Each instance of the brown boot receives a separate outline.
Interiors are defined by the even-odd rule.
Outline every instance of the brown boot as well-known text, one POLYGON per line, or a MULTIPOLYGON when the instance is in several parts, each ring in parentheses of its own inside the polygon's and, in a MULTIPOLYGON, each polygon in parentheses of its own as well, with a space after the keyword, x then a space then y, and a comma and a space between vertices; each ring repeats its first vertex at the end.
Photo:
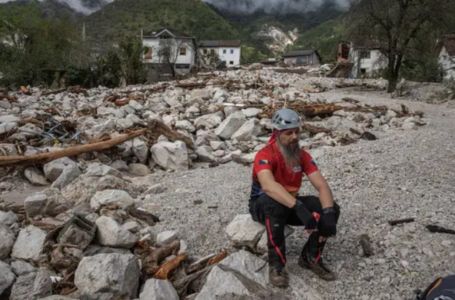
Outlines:
POLYGON ((270 266, 269 271, 269 282, 273 285, 280 288, 287 288, 289 284, 289 280, 288 275, 285 269, 279 270, 276 268, 270 266))
POLYGON ((319 259, 313 263, 309 262, 309 261, 306 257, 306 255, 302 255, 299 257, 298 264, 303 268, 309 269, 321 278, 327 281, 332 281, 336 280, 336 276, 334 272, 333 272, 323 263, 322 258, 319 259))

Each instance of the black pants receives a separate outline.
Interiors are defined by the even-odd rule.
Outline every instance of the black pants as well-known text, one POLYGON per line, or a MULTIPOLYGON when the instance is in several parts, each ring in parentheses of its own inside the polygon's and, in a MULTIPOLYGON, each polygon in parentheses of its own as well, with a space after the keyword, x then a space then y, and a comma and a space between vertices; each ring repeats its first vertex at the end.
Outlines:
MULTIPOLYGON (((265 225, 268 239, 268 254, 269 264, 275 268, 282 269, 286 263, 286 250, 284 230, 285 225, 298 226, 303 226, 303 224, 296 214, 294 210, 287 207, 281 204, 264 193, 259 197, 250 199, 249 210, 254 220, 265 225)), ((319 241, 319 232, 315 231, 310 236, 302 251, 302 255, 306 255, 306 259, 317 261, 320 259, 325 243, 319 241)), ((309 211, 313 212, 322 213, 322 207, 319 198, 315 196, 299 196, 296 200, 302 202, 309 211)), ((335 203, 334 207, 336 211, 336 217, 338 222, 340 211, 339 205, 335 203)))

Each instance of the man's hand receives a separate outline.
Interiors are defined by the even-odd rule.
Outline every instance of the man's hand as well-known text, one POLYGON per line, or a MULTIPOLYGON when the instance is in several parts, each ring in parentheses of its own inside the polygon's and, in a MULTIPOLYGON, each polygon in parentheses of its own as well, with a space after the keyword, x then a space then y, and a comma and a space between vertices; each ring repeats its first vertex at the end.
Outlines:
POLYGON ((305 229, 310 230, 314 230, 318 228, 318 224, 320 216, 319 214, 315 212, 311 213, 300 201, 297 201, 295 206, 294 207, 295 210, 297 215, 302 222, 305 226, 305 229))
POLYGON ((321 236, 328 237, 336 235, 336 213, 334 208, 333 207, 329 207, 323 209, 320 221, 319 231, 321 235, 321 236))

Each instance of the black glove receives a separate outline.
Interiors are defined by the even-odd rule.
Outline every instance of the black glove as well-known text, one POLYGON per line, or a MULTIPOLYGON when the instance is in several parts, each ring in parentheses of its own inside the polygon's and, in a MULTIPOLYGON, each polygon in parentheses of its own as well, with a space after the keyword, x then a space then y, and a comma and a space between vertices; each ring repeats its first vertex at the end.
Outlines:
POLYGON ((333 207, 323 208, 322 214, 320 219, 319 230, 321 236, 328 237, 336 235, 336 213, 334 208, 333 207))
POLYGON ((319 214, 315 212, 311 213, 300 201, 297 201, 295 207, 294 205, 294 210, 295 210, 298 217, 302 222, 305 226, 305 229, 309 230, 313 230, 317 229, 318 225, 319 218, 319 214))

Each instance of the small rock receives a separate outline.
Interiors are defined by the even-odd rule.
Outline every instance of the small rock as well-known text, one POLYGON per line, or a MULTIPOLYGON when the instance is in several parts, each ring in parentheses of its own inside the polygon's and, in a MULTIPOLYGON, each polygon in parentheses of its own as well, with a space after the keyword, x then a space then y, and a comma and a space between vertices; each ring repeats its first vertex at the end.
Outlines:
POLYGON ((18 217, 11 211, 6 212, 2 211, 0 211, 0 224, 2 224, 8 227, 18 222, 18 217))
POLYGON ((33 167, 29 167, 24 170, 24 175, 27 179, 31 183, 34 185, 41 186, 45 186, 49 185, 49 183, 44 176, 37 168, 33 167))
POLYGON ((161 167, 165 169, 178 170, 187 170, 189 166, 188 155, 188 151, 186 145, 181 141, 177 141, 173 143, 164 141, 163 142, 159 142, 152 146, 150 150, 151 152, 153 161, 161 167))
POLYGON ((38 270, 30 264, 24 261, 20 260, 16 260, 11 263, 11 267, 13 271, 16 275, 17 276, 25 275, 32 272, 36 272, 38 270))
POLYGON ((15 275, 14 274, 11 270, 9 265, 1 261, 0 262, 0 296, 1 296, 3 292, 9 288, 13 283, 15 279, 15 275))
POLYGON ((251 249, 255 249, 256 245, 261 237, 265 230, 265 227, 259 223, 253 220, 250 214, 244 214, 242 215, 237 215, 234 219, 226 228, 226 232, 229 238, 234 244, 234 246, 239 247, 246 246, 251 249))
POLYGON ((0 224, 0 260, 3 259, 8 258, 11 251, 15 242, 15 234, 9 228, 4 225, 0 224))
POLYGON ((25 211, 28 217, 32 218, 33 217, 42 214, 46 206, 47 201, 48 199, 47 195, 43 192, 39 193, 36 193, 29 196, 24 200, 24 205, 25 211))
POLYGON ((178 239, 178 232, 176 231, 165 231, 158 234, 156 240, 157 243, 162 245, 170 243, 178 239))
POLYGON ((249 120, 245 123, 232 135, 231 139, 235 139, 239 141, 247 141, 260 134, 262 131, 261 127, 259 123, 259 120, 255 118, 249 120))
POLYGON ((130 232, 127 228, 125 228, 112 218, 106 216, 102 216, 96 220, 97 232, 97 238, 100 245, 124 248, 131 248, 138 241, 138 237, 134 234, 130 232))
POLYGON ((89 164, 84 175, 87 176, 91 176, 102 177, 108 175, 116 176, 117 177, 121 177, 121 175, 119 171, 112 167, 107 165, 96 162, 89 164))
POLYGON ((74 161, 67 157, 63 157, 52 161, 44 165, 44 173, 46 178, 52 182, 56 180, 62 173, 65 169, 72 169, 77 168, 77 164, 74 161))
POLYGON ((90 201, 90 207, 96 211, 102 207, 100 206, 115 204, 122 208, 126 208, 134 204, 133 198, 126 192, 122 190, 109 189, 101 191, 97 191, 90 201))
POLYGON ((140 294, 140 300, 178 300, 179 297, 175 289, 170 281, 166 280, 150 279, 146 281, 140 294))
POLYGON ((146 165, 137 163, 133 163, 128 166, 128 170, 132 175, 139 176, 145 176, 152 173, 151 172, 150 169, 146 165))
POLYGON ((228 139, 232 137, 232 136, 246 121, 245 115, 241 112, 235 112, 231 114, 216 128, 215 133, 218 136, 223 139, 228 139))
POLYGON ((38 271, 26 274, 18 277, 12 288, 10 300, 37 299, 47 296, 51 295, 52 291, 52 281, 50 277, 51 275, 49 271, 45 269, 39 269, 38 271))
POLYGON ((143 139, 139 138, 135 138, 132 142, 132 150, 134 155, 136 156, 140 163, 146 163, 147 160, 149 155, 149 148, 147 144, 143 139))

